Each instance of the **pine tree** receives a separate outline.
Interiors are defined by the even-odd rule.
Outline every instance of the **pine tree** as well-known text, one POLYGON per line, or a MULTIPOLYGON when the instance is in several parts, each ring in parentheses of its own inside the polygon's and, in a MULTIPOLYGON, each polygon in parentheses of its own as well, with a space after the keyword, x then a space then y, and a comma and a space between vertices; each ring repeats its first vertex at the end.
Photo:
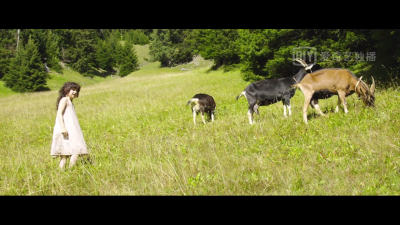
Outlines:
POLYGON ((151 42, 149 47, 150 61, 158 61, 161 63, 161 67, 164 67, 171 66, 173 62, 172 61, 173 55, 175 51, 172 44, 170 32, 168 29, 154 29, 152 34, 151 35, 152 42, 151 42))
POLYGON ((71 62, 72 68, 85 76, 92 76, 93 72, 93 68, 96 64, 95 59, 95 44, 96 46, 95 37, 95 30, 89 29, 78 29, 72 31, 71 42, 72 43, 68 48, 68 58, 71 62))
POLYGON ((113 52, 111 44, 109 42, 101 40, 99 40, 96 49, 96 59, 97 63, 100 68, 109 72, 111 72, 112 71, 114 66, 115 66, 115 61, 113 57, 113 52))
POLYGON ((14 37, 16 33, 16 29, 0 29, 0 79, 7 73, 8 67, 10 63, 11 58, 12 58, 15 51, 16 43, 15 37, 14 37))
POLYGON ((137 70, 138 66, 138 59, 136 53, 136 52, 133 47, 133 45, 128 42, 129 43, 125 43, 124 47, 122 49, 122 57, 120 66, 120 70, 119 74, 122 78, 123 77, 137 70))
POLYGON ((60 58, 59 41, 59 37, 54 34, 51 30, 48 30, 47 33, 46 53, 47 65, 47 66, 56 71, 60 73, 62 73, 62 68, 60 64, 59 65, 60 58))
POLYGON ((189 46, 183 43, 187 36, 191 33, 191 29, 154 29, 151 35, 151 40, 149 48, 150 52, 150 61, 160 61, 162 67, 172 66, 181 63, 186 63, 191 61, 193 56, 193 49, 189 46))
POLYGON ((34 40, 29 37, 28 41, 26 46, 21 45, 18 47, 18 51, 16 57, 11 59, 9 70, 7 74, 5 74, 4 79, 6 86, 17 92, 29 92, 49 90, 46 79, 50 76, 44 71, 44 66, 41 61, 41 58, 39 53, 38 48, 34 40))

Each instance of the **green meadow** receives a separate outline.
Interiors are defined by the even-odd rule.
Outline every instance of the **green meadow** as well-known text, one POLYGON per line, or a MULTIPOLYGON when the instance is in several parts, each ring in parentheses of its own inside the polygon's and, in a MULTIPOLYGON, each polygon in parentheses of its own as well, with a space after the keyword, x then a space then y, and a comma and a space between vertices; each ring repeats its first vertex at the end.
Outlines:
POLYGON ((309 124, 305 125, 302 119, 303 94, 299 89, 291 100, 292 115, 284 118, 282 102, 259 108, 260 115, 255 115, 256 123, 251 126, 246 115, 248 106, 245 98, 235 99, 249 83, 242 80, 239 71, 224 72, 220 70, 210 71, 212 62, 198 58, 195 62, 171 68, 160 68, 158 62, 147 63, 144 59, 147 55, 146 48, 136 47, 142 68, 125 77, 112 76, 86 78, 66 67, 63 74, 51 73, 48 83, 51 91, 36 93, 14 93, 0 84, 0 195, 398 195, 400 191, 400 110, 398 104, 400 100, 400 88, 396 85, 386 87, 377 81, 376 108, 366 108, 355 94, 346 98, 349 112, 345 114, 341 106, 339 113, 333 113, 337 103, 337 96, 320 101, 321 109, 328 117, 320 117, 310 106, 308 112, 309 124), (49 155, 55 121, 58 90, 65 81, 74 81, 82 85, 79 98, 73 100, 91 157, 80 158, 76 166, 62 171, 58 168, 59 159, 54 159, 49 155), (185 103, 196 93, 206 93, 213 96, 217 104, 215 121, 202 125, 200 114, 194 126, 191 110, 185 103))

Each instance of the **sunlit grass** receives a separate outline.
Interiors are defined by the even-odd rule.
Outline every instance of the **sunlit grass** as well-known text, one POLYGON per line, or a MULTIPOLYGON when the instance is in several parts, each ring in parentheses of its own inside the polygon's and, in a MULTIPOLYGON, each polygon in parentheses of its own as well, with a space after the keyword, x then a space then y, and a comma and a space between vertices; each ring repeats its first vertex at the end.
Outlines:
POLYGON ((14 95, 18 94, 14 92, 9 88, 5 87, 4 84, 5 82, 4 81, 0 81, 0 97, 5 97, 14 95))

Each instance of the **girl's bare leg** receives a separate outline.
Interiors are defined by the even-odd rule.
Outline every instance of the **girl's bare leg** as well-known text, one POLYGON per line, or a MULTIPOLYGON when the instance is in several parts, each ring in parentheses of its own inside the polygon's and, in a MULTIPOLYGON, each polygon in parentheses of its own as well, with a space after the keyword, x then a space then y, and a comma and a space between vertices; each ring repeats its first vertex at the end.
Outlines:
POLYGON ((60 161, 59 165, 60 169, 64 169, 66 163, 67 157, 68 156, 60 156, 60 161))
POLYGON ((75 165, 77 160, 78 156, 79 155, 75 154, 73 155, 72 155, 70 160, 69 167, 70 168, 75 165))

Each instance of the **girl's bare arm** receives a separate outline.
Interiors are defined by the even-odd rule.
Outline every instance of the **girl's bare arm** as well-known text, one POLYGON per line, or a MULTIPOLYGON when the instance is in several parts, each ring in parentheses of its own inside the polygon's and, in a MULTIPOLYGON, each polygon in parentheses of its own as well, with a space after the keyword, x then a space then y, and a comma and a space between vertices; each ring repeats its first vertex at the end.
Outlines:
POLYGON ((67 99, 65 97, 60 100, 57 113, 57 118, 59 123, 61 127, 61 131, 64 136, 68 136, 68 133, 65 127, 64 121, 63 118, 63 114, 67 105, 67 99))

